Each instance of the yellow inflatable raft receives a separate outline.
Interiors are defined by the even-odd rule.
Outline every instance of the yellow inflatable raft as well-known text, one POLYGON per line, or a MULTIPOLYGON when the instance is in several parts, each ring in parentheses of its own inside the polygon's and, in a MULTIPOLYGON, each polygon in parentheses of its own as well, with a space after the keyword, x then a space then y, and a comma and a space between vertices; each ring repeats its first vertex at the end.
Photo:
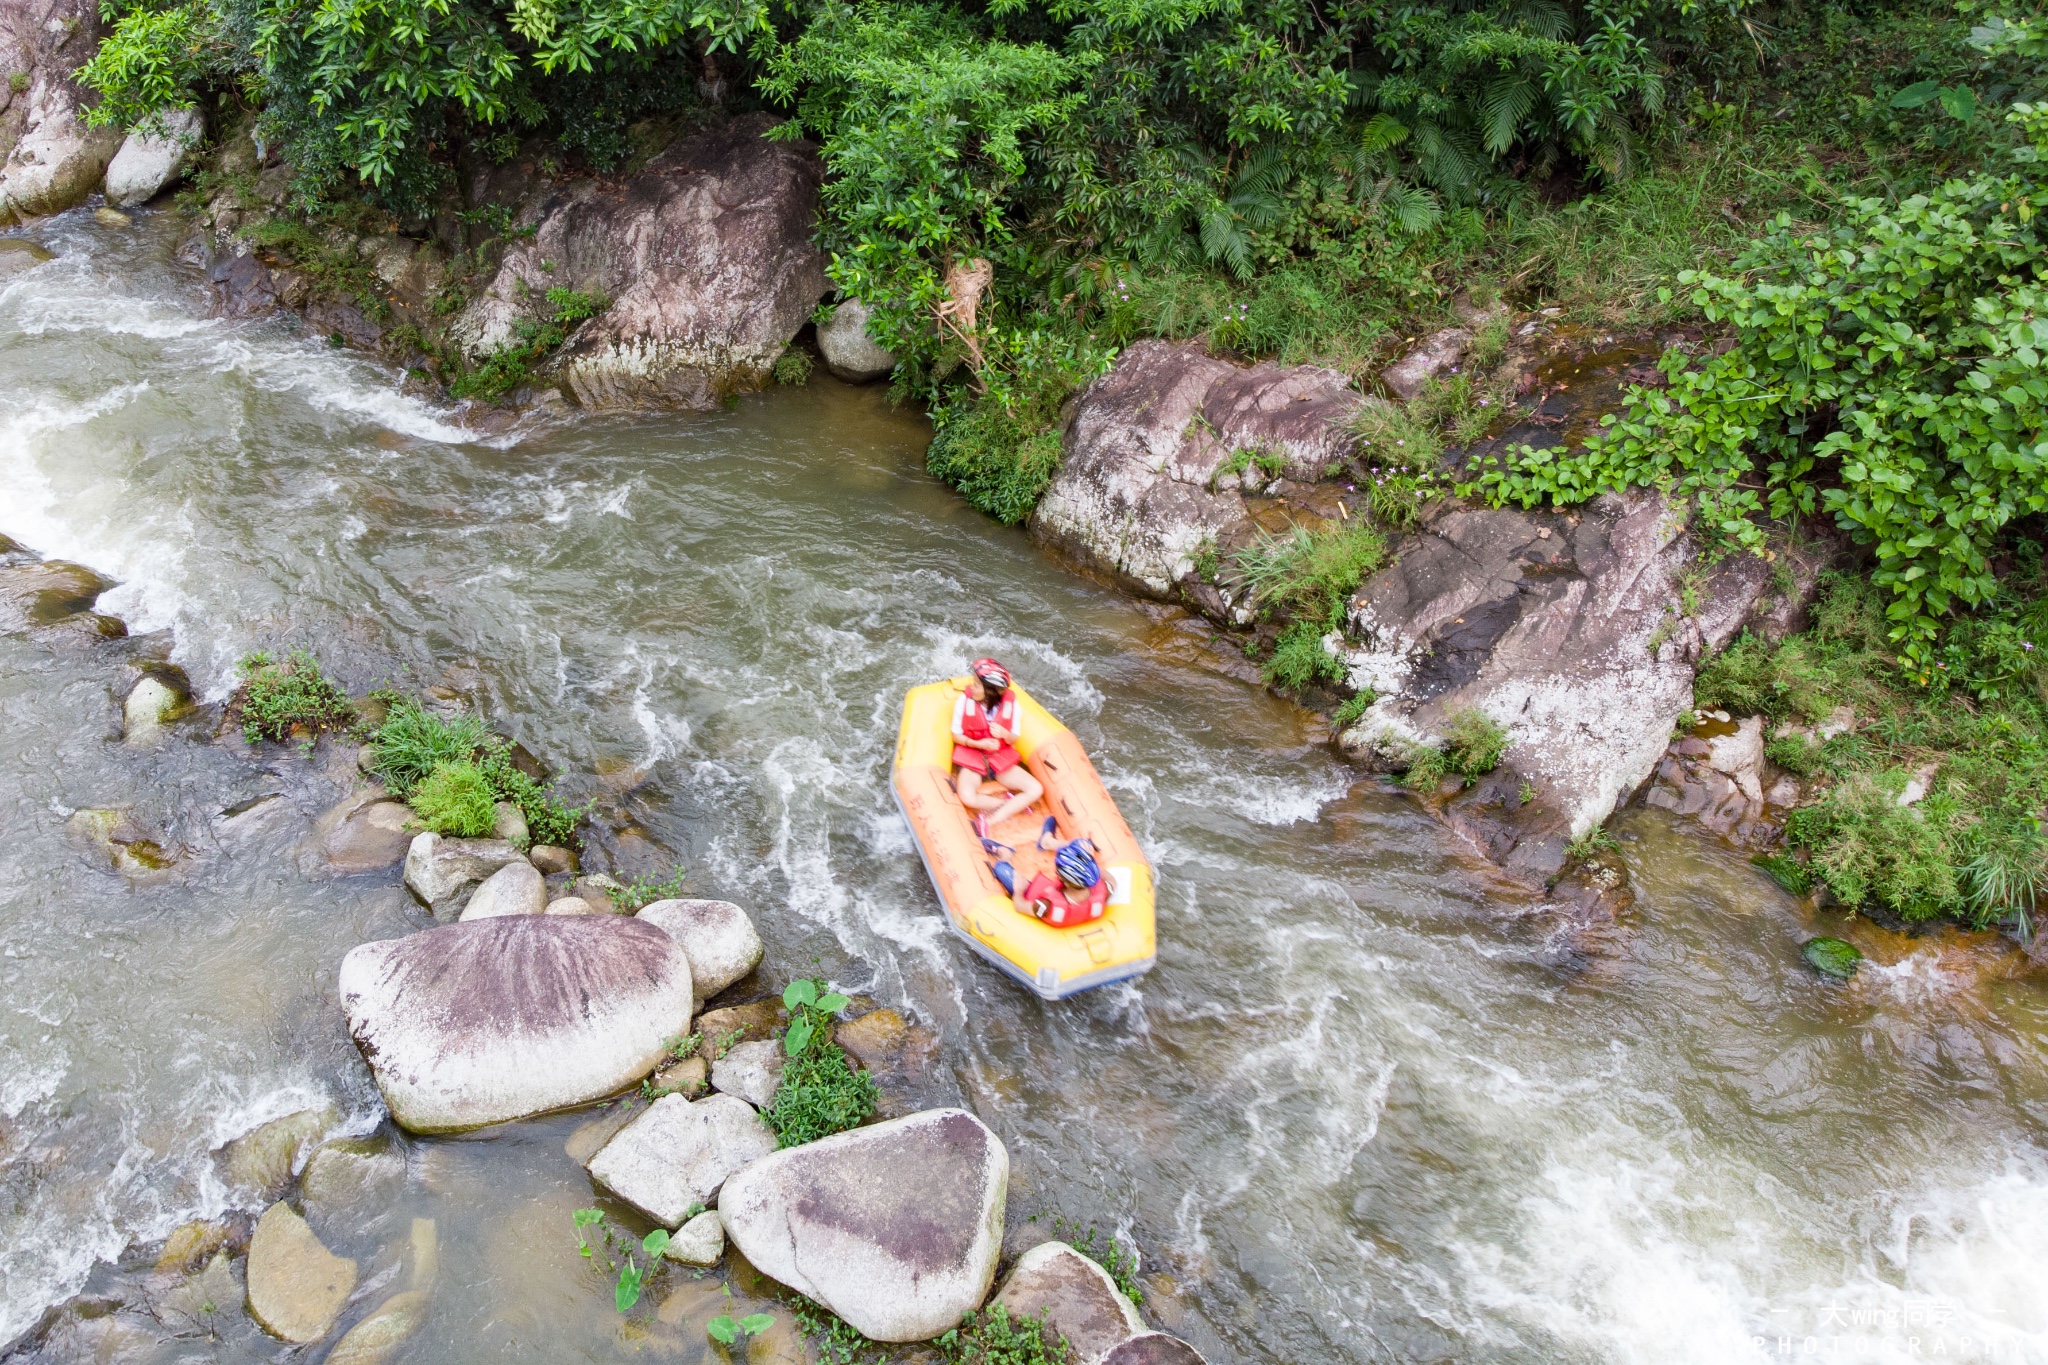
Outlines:
POLYGON ((1045 816, 1054 816, 1059 839, 1089 838, 1112 889, 1103 918, 1078 927, 1055 928, 1017 910, 990 870, 991 863, 957 794, 950 729, 953 706, 968 680, 963 677, 913 688, 906 694, 891 784, 953 930, 990 962, 1045 999, 1055 1000, 1148 971, 1156 960, 1153 871, 1076 737, 1020 688, 1015 688, 1020 726, 1016 749, 1046 790, 1039 802, 989 833, 1017 851, 1013 861, 1024 881, 1051 867, 1051 855, 1034 848, 1045 816))

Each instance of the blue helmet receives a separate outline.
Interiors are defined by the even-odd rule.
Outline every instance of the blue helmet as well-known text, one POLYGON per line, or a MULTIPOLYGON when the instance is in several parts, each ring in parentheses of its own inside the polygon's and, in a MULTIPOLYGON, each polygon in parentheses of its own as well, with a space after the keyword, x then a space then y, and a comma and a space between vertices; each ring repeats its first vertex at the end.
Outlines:
POLYGON ((1069 885, 1090 889, 1100 881, 1101 873, 1088 840, 1083 839, 1070 841, 1060 846, 1055 855, 1055 867, 1061 879, 1069 885))

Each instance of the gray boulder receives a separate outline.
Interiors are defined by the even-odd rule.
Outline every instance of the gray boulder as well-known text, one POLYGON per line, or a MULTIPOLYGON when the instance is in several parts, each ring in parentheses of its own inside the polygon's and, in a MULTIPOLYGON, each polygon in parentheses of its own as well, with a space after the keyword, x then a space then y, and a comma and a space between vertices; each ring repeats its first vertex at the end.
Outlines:
POLYGON ((382 787, 373 785, 344 798, 320 817, 299 861, 306 875, 355 875, 394 867, 405 859, 417 835, 410 808, 391 797, 382 787))
POLYGON ((785 1047, 777 1040, 737 1042, 712 1064, 709 1083, 718 1091, 738 1097, 757 1107, 766 1108, 772 1105, 786 1062, 785 1047))
POLYGON ((681 947, 665 934, 630 917, 516 915, 455 924, 353 948, 340 965, 339 990, 345 1017, 396 1122, 414 1132, 456 1131, 587 1103, 636 1083, 666 1056, 665 1040, 687 1031, 693 1000, 689 963, 681 947))
POLYGON ((777 1137, 750 1105, 726 1095, 714 1095, 694 1103, 676 1094, 661 1098, 608 1142, 589 1163, 590 1175, 612 1193, 641 1209, 653 1220, 673 1229, 690 1216, 693 1208, 710 1204, 734 1171, 777 1150, 777 1137))
POLYGON ((91 0, 15 0, 0 7, 0 162, 0 227, 28 217, 57 213, 83 202, 100 184, 108 164, 122 140, 119 130, 87 128, 81 119, 89 98, 71 74, 95 52, 103 30, 99 6, 91 0))
POLYGON ((302 1218, 282 1202, 272 1204, 257 1223, 249 1247, 247 1270, 247 1301, 250 1315, 268 1332, 290 1343, 318 1342, 331 1330, 357 1279, 356 1262, 330 1253, 302 1218))
POLYGON ((1127 347, 1111 370, 1083 391, 1064 435, 1062 465, 1029 520, 1032 536, 1088 566, 1107 572, 1130 590, 1163 599, 1194 572, 1197 555, 1249 521, 1243 493, 1262 490, 1281 478, 1313 483, 1352 449, 1346 426, 1363 401, 1340 372, 1309 367, 1240 369, 1187 344, 1148 340, 1127 347))
POLYGON ((533 238, 509 248, 492 283, 451 329, 472 357, 491 353, 512 342, 550 288, 565 287, 610 299, 607 310, 580 326, 542 375, 584 406, 653 405, 709 409, 729 394, 764 387, 778 358, 828 287, 814 239, 822 165, 809 143, 767 140, 776 119, 753 113, 681 139, 624 181, 574 180, 561 187, 541 208, 533 238))
POLYGON ((203 120, 198 109, 167 112, 158 126, 141 126, 130 131, 106 169, 104 191, 107 202, 117 208, 144 204, 182 179, 203 135, 203 120))
POLYGON ((982 1122, 962 1110, 939 1109, 843 1133, 765 1157, 728 1178, 718 1208, 729 1239, 762 1272, 831 1309, 867 1337, 882 1342, 924 1341, 953 1327, 987 1296, 1000 1252, 1009 1163, 1002 1142, 982 1122))
POLYGON ((1510 742, 1499 770, 1451 802, 1451 822, 1505 869, 1531 884, 1543 884, 1563 866, 1565 842, 1598 826, 1657 767, 1680 712, 1690 704, 1694 667, 1703 652, 1725 644, 1745 621, 1768 576, 1769 565, 1752 555, 1730 555, 1687 584, 1696 554, 1679 516, 1654 492, 1605 495, 1575 512, 1557 513, 1454 507, 1405 544, 1399 562, 1364 583, 1349 605, 1351 627, 1363 645, 1344 654, 1351 685, 1376 692, 1378 700, 1340 739, 1347 752, 1372 762, 1399 766, 1417 743, 1433 743, 1452 712, 1474 707, 1507 729, 1510 742), (1535 799, 1521 800, 1525 781, 1535 799))
POLYGON ((1204 1359, 1189 1343, 1162 1333, 1146 1332, 1125 1341, 1102 1358, 1100 1365, 1207 1365, 1204 1359))
POLYGON ((505 840, 450 838, 430 831, 417 835, 410 843, 405 862, 404 881, 409 890, 439 918, 450 919, 459 907, 463 893, 509 864, 524 860, 520 852, 505 840))
POLYGON ((716 1210, 708 1210, 688 1220, 672 1237, 663 1253, 666 1258, 688 1265, 707 1267, 716 1265, 723 1255, 725 1240, 723 1224, 716 1210))
POLYGON ((1463 327, 1452 327, 1433 333, 1379 376, 1386 388, 1405 401, 1415 399, 1431 379, 1438 377, 1456 365, 1464 355, 1472 340, 1472 333, 1463 327))
POLYGON ((1028 1315, 1037 1316, 1069 1342, 1077 1365, 1096 1365, 1112 1349, 1147 1329, 1137 1311, 1102 1267, 1065 1243, 1053 1240, 1024 1252, 994 1299, 1014 1318, 1028 1315))
POLYGON ((512 915, 540 915, 546 907, 547 889, 541 872, 521 858, 505 865, 485 880, 470 898, 459 917, 462 922, 512 915))
POLYGON ((508 841, 518 847, 525 847, 530 839, 528 824, 520 807, 508 800, 496 803, 496 813, 491 838, 508 841))
POLYGON ((833 309, 829 319, 817 327, 819 349, 830 373, 845 382, 858 384, 873 382, 886 378, 892 373, 897 362, 895 354, 871 339, 866 330, 872 311, 861 300, 848 298, 833 309))
POLYGON ((638 917, 660 927, 681 943, 690 958, 699 996, 707 1000, 753 971, 763 957, 763 943, 746 912, 730 901, 671 899, 651 903, 638 911, 638 917))

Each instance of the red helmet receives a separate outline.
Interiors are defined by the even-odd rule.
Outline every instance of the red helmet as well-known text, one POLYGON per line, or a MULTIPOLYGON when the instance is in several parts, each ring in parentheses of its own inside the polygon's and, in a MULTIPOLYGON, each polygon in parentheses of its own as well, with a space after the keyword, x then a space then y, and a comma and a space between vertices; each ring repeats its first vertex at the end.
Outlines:
POLYGON ((970 675, 1000 692, 1008 689, 1011 685, 1011 677, 1008 671, 998 662, 992 658, 982 658, 975 661, 970 667, 970 675))

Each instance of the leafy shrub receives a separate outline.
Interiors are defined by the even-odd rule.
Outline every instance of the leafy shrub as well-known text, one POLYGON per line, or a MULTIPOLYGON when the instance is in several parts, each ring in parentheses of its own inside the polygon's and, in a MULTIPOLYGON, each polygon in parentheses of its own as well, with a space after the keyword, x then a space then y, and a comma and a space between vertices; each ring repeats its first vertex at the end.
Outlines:
POLYGON ((466 760, 440 763, 413 788, 407 802, 426 829, 449 837, 478 838, 489 835, 495 823, 497 797, 486 778, 476 765, 466 760))
POLYGON ((1344 664, 1323 647, 1326 631, 1317 621, 1301 620, 1291 624, 1282 631, 1271 654, 1261 665, 1262 674, 1269 685, 1299 692, 1316 682, 1340 682, 1345 675, 1344 664))
POLYGON ((2048 290, 2037 282, 2048 261, 2035 218, 2048 204, 2048 180, 2038 170, 2048 152, 2048 108, 2020 104, 2009 117, 2026 139, 2012 174, 1982 173, 1894 203, 1853 200, 1838 227, 1822 235, 1796 227, 1786 214, 1737 261, 1732 275, 1687 271, 1679 277, 1709 320, 1732 326, 1734 348, 1698 364, 1676 349, 1663 358, 1669 389, 1632 391, 1627 411, 1580 449, 1520 450, 1480 471, 1474 484, 1496 500, 1575 502, 1628 484, 1670 485, 1690 500, 1700 521, 1715 535, 1761 550, 1759 518, 1828 513, 1876 551, 1873 580, 1889 593, 1890 637, 1931 681, 1942 619, 1956 607, 1986 604, 1998 591, 1990 560, 1996 537, 2014 520, 2048 510, 2048 482, 2040 478, 2037 434, 2048 420, 2048 387, 2039 376, 2048 348, 2048 290))
POLYGON ((1928 812, 1898 805, 1899 776, 1885 782, 1859 773, 1836 787, 1819 803, 1794 811, 1787 821, 1786 842, 1809 850, 1811 871, 1847 905, 1855 907, 1874 902, 1910 921, 1940 916, 1959 895, 1958 881, 1944 829, 1928 812))
POLYGON ((831 1037, 833 1017, 849 1003, 847 997, 824 989, 819 982, 799 978, 786 987, 783 998, 792 1018, 783 1038, 787 1061, 772 1105, 763 1114, 784 1148, 800 1145, 858 1125, 873 1113, 879 1098, 872 1076, 854 1066, 831 1037))
POLYGON ((1821 771, 1824 761, 1823 748, 1802 735, 1787 735, 1769 741, 1764 747, 1765 757, 1787 771, 1803 777, 1809 777, 1821 771))
POLYGON ((622 886, 607 888, 607 894, 617 913, 632 914, 660 900, 675 899, 681 897, 687 870, 678 864, 667 878, 657 879, 650 876, 637 877, 622 886))
POLYGON ((542 321, 520 320, 512 327, 519 340, 488 355, 449 384, 449 392, 457 398, 500 399, 526 383, 534 366, 563 345, 574 327, 610 306, 603 297, 555 286, 544 293, 551 312, 542 321))
POLYGON ((519 807, 526 822, 532 844, 568 847, 574 839, 576 827, 589 815, 593 803, 572 807, 517 767, 513 760, 511 746, 497 736, 488 736, 484 742, 477 765, 490 785, 496 800, 511 802, 519 807))
POLYGON ((1340 731, 1352 725, 1364 715, 1379 698, 1371 689, 1362 689, 1339 706, 1332 718, 1333 728, 1340 731))
POLYGON ((1475 706, 1455 709, 1446 716, 1441 745, 1414 744, 1407 755, 1408 766, 1401 781, 1418 792, 1432 790, 1447 776, 1459 776, 1468 786, 1472 778, 1486 774, 1496 768, 1510 740, 1506 730, 1475 706))
POLYGON ((354 708, 341 688, 325 675, 311 652, 301 647, 294 647, 281 662, 265 651, 246 654, 237 668, 242 678, 239 701, 245 740, 252 744, 265 740, 284 742, 294 728, 303 726, 313 731, 343 727, 353 719, 354 708))

